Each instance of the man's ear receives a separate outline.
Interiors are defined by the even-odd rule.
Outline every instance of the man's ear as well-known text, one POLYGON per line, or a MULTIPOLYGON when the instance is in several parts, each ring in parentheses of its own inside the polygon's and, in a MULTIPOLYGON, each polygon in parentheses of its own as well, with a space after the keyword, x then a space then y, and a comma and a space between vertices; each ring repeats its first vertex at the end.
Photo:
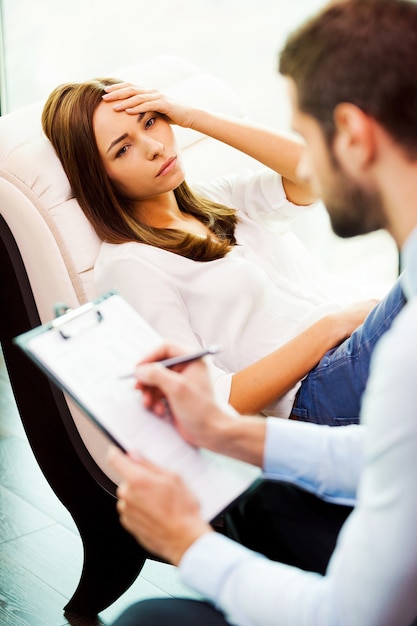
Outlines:
POLYGON ((336 130, 334 138, 333 147, 334 153, 338 161, 349 171, 353 173, 356 168, 362 170, 368 167, 373 163, 376 152, 376 144, 374 130, 374 120, 363 112, 360 108, 350 103, 341 103, 334 109, 334 122, 336 130))

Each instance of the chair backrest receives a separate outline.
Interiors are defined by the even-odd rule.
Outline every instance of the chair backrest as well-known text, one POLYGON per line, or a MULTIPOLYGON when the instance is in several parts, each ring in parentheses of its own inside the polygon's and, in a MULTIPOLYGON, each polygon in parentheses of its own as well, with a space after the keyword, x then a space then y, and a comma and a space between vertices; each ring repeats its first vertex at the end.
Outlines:
MULTIPOLYGON (((43 101, 0 118, 0 212, 4 225, 15 242, 40 321, 44 323, 52 318, 55 304, 60 301, 73 308, 97 296, 93 280, 93 268, 100 245, 100 241, 72 195, 68 181, 52 147, 42 133, 40 120, 43 101)), ((201 71, 184 59, 164 56, 154 58, 119 71, 114 76, 138 84, 150 85, 170 93, 176 97, 231 116, 244 116, 239 99, 224 82, 201 71)), ((188 180, 203 180, 237 170, 246 163, 248 158, 228 147, 191 130, 175 128, 185 162, 188 180)), ((106 440, 67 398, 72 418, 90 455, 107 476, 115 480, 104 461, 106 440)), ((29 324, 36 325, 36 318, 29 324)), ((3 301, 1 307, 8 307, 3 301)))

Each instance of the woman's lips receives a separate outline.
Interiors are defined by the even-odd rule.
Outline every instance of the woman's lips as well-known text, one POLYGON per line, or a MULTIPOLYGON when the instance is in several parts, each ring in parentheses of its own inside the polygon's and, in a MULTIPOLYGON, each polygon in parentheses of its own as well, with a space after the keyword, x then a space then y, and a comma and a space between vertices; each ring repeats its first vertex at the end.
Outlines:
POLYGON ((162 176, 167 174, 174 169, 175 165, 176 165, 177 157, 172 157, 169 159, 163 164, 158 173, 157 176, 162 176))

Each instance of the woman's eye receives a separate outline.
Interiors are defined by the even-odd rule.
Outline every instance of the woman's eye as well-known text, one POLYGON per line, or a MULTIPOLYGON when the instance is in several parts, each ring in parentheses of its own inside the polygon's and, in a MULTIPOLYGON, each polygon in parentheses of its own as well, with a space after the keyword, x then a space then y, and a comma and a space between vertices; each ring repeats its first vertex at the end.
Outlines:
POLYGON ((145 128, 148 128, 154 125, 156 120, 156 118, 154 117, 150 117, 145 123, 145 128))
POLYGON ((121 149, 117 151, 116 155, 116 159, 117 158, 124 156, 127 152, 128 150, 128 146, 126 145, 121 148, 121 149))

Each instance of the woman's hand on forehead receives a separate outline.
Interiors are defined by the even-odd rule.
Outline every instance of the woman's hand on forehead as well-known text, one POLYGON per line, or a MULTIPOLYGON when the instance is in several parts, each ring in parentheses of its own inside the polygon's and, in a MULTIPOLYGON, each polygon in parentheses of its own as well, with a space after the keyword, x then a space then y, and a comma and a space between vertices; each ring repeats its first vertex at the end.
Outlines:
POLYGON ((192 127, 192 114, 193 108, 183 103, 179 102, 160 92, 156 89, 145 86, 137 86, 127 82, 123 82, 105 87, 106 94, 103 95, 103 100, 113 104, 113 109, 119 112, 125 112, 131 115, 136 115, 150 111, 156 112, 165 116, 170 123, 185 127, 192 127))

